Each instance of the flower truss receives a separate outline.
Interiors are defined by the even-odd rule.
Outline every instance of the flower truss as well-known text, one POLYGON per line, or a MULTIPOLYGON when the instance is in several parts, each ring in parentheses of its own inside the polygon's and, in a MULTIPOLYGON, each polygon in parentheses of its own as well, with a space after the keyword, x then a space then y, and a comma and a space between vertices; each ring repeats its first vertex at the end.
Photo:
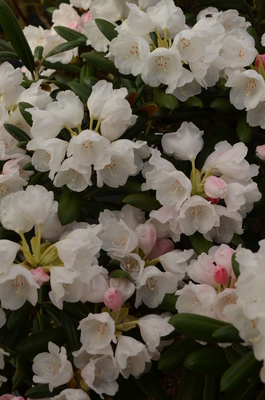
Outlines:
POLYGON ((261 5, 258 17, 246 2, 237 9, 201 8, 198 0, 182 9, 172 0, 71 0, 53 9, 50 28, 27 26, 22 31, 14 15, 4 0, 0 0, 0 22, 9 41, 0 41, 0 400, 45 398, 63 400, 123 399, 125 392, 132 399, 166 399, 159 383, 165 374, 181 369, 181 381, 176 386, 179 400, 206 398, 211 387, 214 399, 264 398, 265 362, 264 246, 265 142, 265 35, 256 20, 265 21, 261 5), (17 69, 13 65, 13 59, 21 61, 17 69), (188 381, 190 393, 185 392, 188 381))

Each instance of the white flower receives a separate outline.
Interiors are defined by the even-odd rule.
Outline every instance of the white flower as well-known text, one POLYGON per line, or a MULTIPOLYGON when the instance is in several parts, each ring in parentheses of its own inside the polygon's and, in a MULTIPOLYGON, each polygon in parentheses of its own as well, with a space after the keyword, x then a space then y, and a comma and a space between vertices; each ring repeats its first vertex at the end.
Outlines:
POLYGON ((202 253, 198 258, 197 260, 193 260, 188 267, 187 272, 189 277, 194 281, 201 284, 206 284, 210 285, 214 287, 217 287, 217 283, 214 278, 214 272, 216 268, 216 266, 213 262, 213 258, 208 255, 204 253, 202 253))
POLYGON ((67 269, 63 266, 61 267, 55 266, 50 268, 50 277, 51 291, 49 292, 49 296, 53 304, 60 309, 64 308, 63 307, 63 301, 72 302, 76 302, 80 300, 84 292, 83 282, 79 280, 80 272, 72 269, 67 269))
POLYGON ((59 187, 66 185, 70 189, 74 191, 80 192, 86 189, 88 185, 92 185, 91 178, 91 172, 92 174, 91 166, 84 166, 74 161, 73 156, 72 156, 67 159, 63 161, 59 171, 57 173, 54 180, 54 186, 59 187))
POLYGON ((128 253, 132 252, 136 248, 138 244, 138 238, 135 232, 128 227, 123 220, 118 221, 113 221, 113 223, 109 224, 102 234, 101 233, 101 238, 103 242, 102 249, 106 251, 111 252, 114 256, 118 256, 123 257, 128 253))
POLYGON ((215 318, 228 322, 233 322, 234 317, 228 316, 227 315, 223 313, 225 307, 230 304, 236 304, 237 300, 237 298, 236 289, 226 288, 224 291, 217 294, 215 302, 215 318))
POLYGON ((165 271, 171 272, 171 273, 175 275, 178 280, 178 281, 182 279, 187 271, 187 261, 194 255, 194 251, 192 249, 183 251, 176 249, 177 250, 170 251, 164 254, 159 257, 159 261, 163 267, 165 271))
POLYGON ((24 214, 18 212, 19 209, 18 206, 20 199, 20 195, 25 192, 18 191, 20 192, 12 193, 10 195, 6 196, 1 200, 0 209, 0 216, 2 225, 7 229, 13 230, 19 234, 19 231, 26 232, 30 231, 34 225, 34 221, 30 220, 24 216, 24 214))
POLYGON ((254 126, 259 126, 264 129, 265 127, 265 101, 260 101, 257 106, 247 111, 247 119, 246 119, 249 125, 253 127, 254 126))
POLYGON ((170 316, 163 316, 152 314, 150 314, 145 316, 138 319, 137 324, 139 327, 141 335, 147 346, 150 352, 154 352, 157 347, 158 347, 160 343, 161 337, 169 335, 170 333, 174 331, 174 327, 168 323, 170 316))
POLYGON ((53 399, 58 400, 90 400, 90 398, 86 392, 85 392, 81 389, 66 389, 62 391, 61 391, 59 395, 53 397, 53 399))
POLYGON ((197 155, 201 150, 203 146, 203 138, 202 140, 203 131, 200 131, 193 123, 189 122, 183 122, 180 128, 176 132, 168 133, 164 134, 161 141, 163 148, 166 153, 174 156, 175 158, 183 160, 190 160, 195 159, 197 155))
POLYGON ((49 383, 49 390, 52 392, 54 388, 66 383, 70 381, 73 376, 73 371, 72 364, 67 360, 66 349, 63 347, 61 347, 61 352, 59 347, 53 343, 49 341, 48 346, 49 353, 45 352, 38 354, 33 360, 33 364, 32 368, 34 373, 33 380, 36 383, 49 383))
POLYGON ((103 34, 99 29, 96 23, 96 22, 92 20, 85 24, 84 29, 84 33, 87 37, 87 45, 91 45, 96 51, 102 51, 106 52, 109 44, 110 44, 110 42, 103 34))
POLYGON ((101 314, 96 314, 90 313, 87 318, 81 320, 78 329, 82 330, 81 331, 81 336, 80 340, 83 345, 87 348, 101 349, 105 347, 112 341, 115 343, 117 342, 115 335, 115 324, 113 320, 110 315, 106 312, 102 312, 101 314))
POLYGON ((131 375, 137 378, 143 371, 144 373, 146 363, 150 361, 150 356, 149 356, 145 345, 137 340, 133 339, 132 337, 120 335, 118 338, 118 343, 115 352, 115 358, 117 362, 118 366, 123 377, 127 379, 131 375))

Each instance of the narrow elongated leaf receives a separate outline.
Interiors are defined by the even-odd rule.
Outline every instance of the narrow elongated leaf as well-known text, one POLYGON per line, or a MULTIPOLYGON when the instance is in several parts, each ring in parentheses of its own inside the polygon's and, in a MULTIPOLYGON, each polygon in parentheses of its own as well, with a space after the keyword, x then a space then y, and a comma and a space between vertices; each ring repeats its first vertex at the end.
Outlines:
POLYGON ((15 349, 16 353, 21 356, 24 357, 34 356, 42 352, 47 352, 48 344, 49 340, 59 346, 61 346, 67 341, 64 330, 61 326, 56 328, 53 328, 45 330, 45 336, 42 332, 32 335, 31 335, 26 338, 21 340, 18 344, 15 349))
POLYGON ((79 83, 77 82, 69 82, 68 85, 77 96, 79 96, 82 101, 86 103, 92 91, 88 89, 79 83))
POLYGON ((63 226, 68 224, 76 220, 80 212, 82 205, 84 192, 74 192, 67 188, 66 188, 61 196, 59 201, 58 212, 58 216, 60 221, 63 226))
POLYGON ((54 55, 70 50, 79 46, 82 44, 80 40, 79 39, 74 41, 63 43, 57 46, 48 53, 45 57, 46 59, 54 55))
POLYGON ((8 319, 7 324, 8 328, 11 329, 18 325, 20 321, 26 320, 27 321, 29 317, 31 311, 33 307, 27 300, 24 305, 17 310, 12 311, 8 319))
POLYGON ((31 108, 34 106, 29 103, 25 102, 21 102, 18 104, 20 112, 27 123, 32 127, 33 123, 32 116, 26 109, 31 108))
POLYGON ((243 384, 235 390, 233 391, 226 392, 225 400, 248 400, 253 399, 257 400, 259 398, 254 397, 256 390, 256 385, 254 385, 251 383, 246 382, 246 383, 243 384))
POLYGON ((122 201, 127 204, 129 204, 144 211, 146 211, 151 212, 149 211, 160 209, 161 205, 153 196, 144 194, 133 194, 131 195, 125 196, 122 201))
POLYGON ((134 114, 138 115, 138 117, 135 124, 131 127, 122 135, 121 139, 127 139, 131 140, 135 138, 141 134, 145 127, 146 123, 148 119, 148 113, 142 110, 136 113, 135 111, 134 114))
POLYGON ((130 273, 129 272, 118 269, 115 270, 111 271, 109 275, 110 279, 111 278, 128 279, 129 281, 133 282, 133 279, 130 273))
POLYGON ((14 52, 14 49, 10 43, 2 39, 0 39, 0 48, 9 52, 14 52))
POLYGON ((231 366, 224 374, 221 380, 221 390, 224 391, 232 390, 238 388, 242 384, 263 364, 255 358, 253 351, 250 351, 231 366))
POLYGON ((108 40, 110 41, 116 37, 118 36, 118 32, 115 29, 115 25, 106 20, 102 19, 95 19, 96 24, 99 29, 108 40))
POLYGON ((91 311, 86 304, 84 304, 80 302, 74 303, 64 302, 63 305, 63 310, 65 310, 66 311, 76 319, 80 320, 86 318, 91 311))
POLYGON ((235 112, 236 110, 232 104, 230 102, 228 98, 226 98, 220 97, 222 98, 217 98, 211 102, 211 103, 210 107, 216 110, 224 112, 231 113, 235 112))
POLYGON ((202 400, 214 400, 219 399, 219 393, 220 381, 220 377, 215 375, 207 375, 205 378, 204 390, 203 391, 203 396, 202 400))
POLYGON ((45 309, 48 315, 50 316, 57 327, 61 327, 60 313, 59 309, 52 304, 44 304, 45 309))
POLYGON ((34 58, 39 59, 37 60, 41 61, 43 57, 43 50, 44 50, 43 46, 37 46, 34 51, 34 58))
POLYGON ((188 338, 185 338, 179 342, 172 345, 162 354, 159 360, 158 365, 158 369, 163 370, 161 371, 168 372, 175 371, 182 366, 186 358, 189 354, 195 350, 200 348, 201 345, 193 340, 188 338))
POLYGON ((45 60, 42 64, 45 67, 49 69, 53 69, 59 71, 64 71, 69 72, 80 73, 81 69, 81 67, 75 64, 65 64, 58 62, 53 63, 45 60))
POLYGON ((81 45, 82 44, 85 45, 87 40, 87 37, 83 34, 75 30, 71 29, 67 27, 61 26, 54 26, 54 28, 53 29, 62 37, 69 42, 70 41, 74 41, 79 40, 81 45))
POLYGON ((249 143, 252 139, 254 132, 252 127, 248 124, 246 120, 246 116, 243 114, 240 118, 237 124, 237 128, 236 129, 238 138, 244 143, 249 143))
POLYGON ((224 351, 219 347, 217 348, 207 347, 200 349, 196 350, 187 356, 185 360, 183 365, 191 370, 195 372, 200 373, 207 375, 219 375, 225 372, 229 368, 229 364, 225 355, 224 351))
POLYGON ((152 399, 155 400, 166 400, 164 392, 159 384, 157 380, 150 371, 150 372, 146 373, 142 375, 137 379, 133 377, 132 378, 132 379, 135 384, 147 397, 152 399))
POLYGON ((135 77, 132 75, 127 75, 121 74, 117 68, 115 67, 114 63, 106 58, 105 59, 104 53, 102 53, 93 51, 91 52, 81 54, 81 58, 82 57, 96 67, 108 73, 110 73, 116 76, 120 76, 129 79, 135 80, 135 77))
POLYGON ((236 260, 236 253, 234 253, 232 257, 232 265, 234 273, 237 279, 239 277, 240 273, 240 268, 239 264, 236 260))
POLYGON ((19 57, 16 53, 7 51, 0 51, 0 59, 19 59, 19 57))
POLYGON ((29 385, 32 385, 32 378, 33 374, 32 367, 31 363, 28 362, 25 357, 16 357, 16 369, 20 378, 29 385))
POLYGON ((34 58, 28 43, 16 17, 11 9, 4 0, 0 0, 0 22, 5 33, 12 46, 24 65, 25 65, 30 72, 33 72, 35 68, 34 58))
POLYGON ((237 342, 241 342, 243 341, 239 335, 239 333, 237 329, 232 325, 228 325, 219 329, 213 333, 213 337, 217 339, 219 343, 226 343, 233 342, 231 343, 237 342))
POLYGON ((52 394, 51 393, 49 390, 48 384, 37 384, 31 388, 25 393, 25 397, 31 398, 32 399, 36 399, 49 398, 52 396, 58 395, 61 391, 65 389, 67 387, 55 387, 52 392, 52 394))
POLYGON ((163 310, 173 312, 171 313, 175 313, 176 311, 176 307, 175 307, 178 296, 177 296, 173 294, 166 294, 162 302, 158 307, 163 310))
POLYGON ((80 341, 80 331, 77 330, 77 325, 74 321, 72 316, 71 316, 65 311, 61 311, 61 322, 66 335, 70 350, 72 351, 77 350, 79 349, 81 344, 80 341))
POLYGON ((228 323, 210 318, 208 317, 195 314, 181 313, 182 314, 177 314, 171 317, 169 321, 179 332, 193 339, 207 342, 212 343, 217 343, 218 341, 212 336, 215 331, 221 327, 229 325, 228 323))
POLYGON ((191 243, 193 248, 197 254, 198 255, 202 254, 200 253, 206 253, 207 255, 210 249, 213 245, 213 243, 206 240, 203 236, 203 235, 198 232, 196 232, 196 233, 190 236, 189 237, 191 243))
POLYGON ((23 130, 16 126, 11 124, 6 123, 5 122, 4 127, 9 134, 14 137, 14 138, 20 142, 22 141, 26 141, 27 142, 31 140, 31 139, 27 134, 27 133, 23 131, 23 130))
POLYGON ((177 394, 176 400, 198 400, 202 398, 203 390, 205 381, 205 377, 201 374, 195 373, 184 367, 181 377, 180 383, 177 394))

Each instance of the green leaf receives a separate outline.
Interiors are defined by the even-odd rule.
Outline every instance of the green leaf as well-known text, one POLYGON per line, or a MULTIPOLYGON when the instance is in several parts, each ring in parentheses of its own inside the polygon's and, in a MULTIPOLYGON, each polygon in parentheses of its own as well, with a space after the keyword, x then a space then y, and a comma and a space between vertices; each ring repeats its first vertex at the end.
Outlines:
POLYGON ((125 203, 140 209, 144 211, 151 212, 149 211, 160 209, 161 205, 156 199, 156 198, 150 195, 144 194, 131 194, 133 195, 128 195, 124 197, 122 201, 125 203))
POLYGON ((188 237, 191 243, 193 248, 197 254, 198 255, 202 254, 200 253, 206 253, 207 255, 209 251, 213 244, 212 242, 206 240, 203 236, 203 235, 198 232, 196 232, 196 233, 188 237))
POLYGON ((30 108, 34 108, 32 107, 34 106, 29 103, 25 102, 21 102, 18 104, 20 112, 27 123, 32 127, 33 123, 32 116, 26 109, 30 108))
POLYGON ((21 379, 22 380, 29 385, 32 385, 32 378, 33 374, 32 367, 31 363, 27 361, 25 357, 24 358, 20 357, 16 357, 16 371, 17 371, 19 376, 21 379))
POLYGON ((65 310, 66 311, 76 319, 80 320, 86 318, 91 311, 87 306, 79 301, 80 302, 74 303, 64 302, 63 305, 63 310, 65 310))
POLYGON ((0 48, 9 52, 10 52, 14 53, 14 49, 10 43, 2 39, 0 39, 0 48))
POLYGON ((229 368, 229 364, 227 360, 224 352, 222 348, 217 347, 217 348, 208 347, 196 350, 189 354, 185 360, 183 365, 191 370, 195 372, 200 373, 207 375, 219 375, 225 372, 229 368))
POLYGON ((111 41, 116 37, 118 36, 118 32, 115 29, 115 25, 106 20, 96 18, 98 19, 95 19, 96 24, 99 29, 108 40, 111 41))
POLYGON ((58 62, 49 62, 45 60, 42 64, 45 67, 49 69, 53 69, 59 71, 73 72, 79 74, 81 70, 81 67, 75 64, 65 64, 58 62))
POLYGON ((37 46, 34 51, 34 58, 39 60, 40 61, 42 60, 43 56, 43 50, 44 50, 43 46, 37 46))
POLYGON ((29 171, 34 171, 35 169, 31 162, 29 162, 25 164, 22 168, 22 170, 29 171))
POLYGON ((153 116, 157 113, 159 109, 157 105, 155 103, 149 102, 150 103, 145 103, 135 110, 135 113, 142 112, 142 111, 146 112, 149 118, 153 116))
POLYGON ((83 81, 81 81, 85 78, 96 78, 97 74, 97 70, 94 66, 89 63, 84 63, 84 64, 81 70, 80 75, 80 81, 83 85, 83 81))
POLYGON ((63 38, 69 42, 70 41, 74 41, 78 40, 80 43, 81 44, 86 45, 87 37, 83 34, 78 32, 78 31, 62 26, 54 26, 53 29, 63 38))
POLYGON ((253 383, 247 383, 247 382, 243 384, 240 387, 233 391, 226 392, 225 400, 247 400, 254 399, 258 400, 254 396, 256 392, 256 385, 251 384, 253 383))
POLYGON ((164 298, 162 302, 158 307, 163 310, 173 312, 173 313, 176 312, 176 307, 175 307, 178 296, 177 296, 173 294, 165 294, 164 298))
POLYGON ((236 110, 232 104, 230 102, 228 98, 220 97, 221 98, 217 98, 211 102, 210 107, 218 111, 221 111, 227 113, 232 113, 236 112, 236 110))
POLYGON ((0 51, 0 59, 19 59, 19 57, 16 53, 7 51, 0 51))
POLYGON ((215 400, 219 399, 220 383, 220 377, 215 375, 207 375, 205 378, 205 382, 204 387, 202 400, 215 400))
POLYGON ((74 41, 63 43, 57 46, 48 53, 45 57, 46 59, 52 56, 60 53, 63 52, 70 50, 79 46, 83 43, 79 39, 74 41))
POLYGON ((181 377, 180 383, 177 394, 176 400, 197 400, 202 399, 203 390, 205 381, 204 375, 195 373, 184 367, 183 370, 181 377))
POLYGON ((7 327, 10 329, 14 328, 14 327, 20 323, 20 321, 26 320, 27 321, 33 307, 27 300, 24 305, 17 310, 12 311, 7 321, 7 327))
POLYGON ((52 304, 43 304, 43 306, 45 309, 47 313, 52 319, 54 323, 57 327, 61 327, 62 323, 61 325, 60 314, 60 310, 52 304))
POLYGON ((133 113, 139 116, 138 117, 135 124, 126 131, 121 137, 121 139, 127 139, 131 140, 137 137, 144 130, 146 123, 148 119, 148 115, 147 112, 143 111, 136 112, 133 113))
POLYGON ((236 260, 236 254, 235 252, 232 256, 232 265, 234 273, 237 279, 238 279, 238 278, 240 274, 240 268, 239 264, 236 260))
POLYGON ((68 85, 73 92, 78 96, 79 96, 82 101, 86 103, 92 91, 88 89, 79 83, 77 82, 69 82, 68 85))
POLYGON ((61 322, 66 335, 69 346, 70 351, 78 350, 79 349, 81 345, 80 340, 80 331, 77 330, 77 326, 73 319, 73 317, 69 315, 66 311, 61 311, 61 322))
POLYGON ((66 338, 64 330, 61 326, 56 328, 53 328, 45 330, 45 336, 42 332, 31 335, 21 340, 16 347, 15 350, 17 354, 23 357, 27 357, 34 356, 42 352, 47 352, 48 344, 49 340, 59 346, 61 346, 66 342, 66 338))
POLYGON ((158 382, 154 375, 153 377, 152 371, 149 372, 142 375, 137 379, 133 377, 131 377, 131 379, 140 390, 149 398, 153 400, 166 400, 164 392, 158 382))
POLYGON ((197 314, 181 313, 182 314, 177 314, 171 317, 169 321, 179 332, 191 338, 196 340, 203 341, 211 343, 217 343, 218 341, 212 336, 215 331, 221 327, 229 325, 228 323, 204 316, 198 315, 197 314))
POLYGON ((65 188, 65 189, 61 196, 59 201, 58 212, 58 216, 60 221, 63 226, 73 222, 75 221, 80 213, 83 201, 84 192, 74 192, 67 188, 65 188))
POLYGON ((185 107, 197 107, 201 108, 203 107, 203 103, 200 98, 199 98, 195 96, 189 98, 184 102, 181 104, 185 107))
POLYGON ((23 130, 16 126, 11 124, 6 123, 5 122, 4 127, 8 133, 12 136, 17 140, 20 142, 23 141, 27 142, 31 140, 31 139, 27 134, 27 133, 23 131, 23 130))
POLYGON ((249 143, 252 139, 254 132, 252 127, 247 123, 245 115, 241 115, 241 116, 237 124, 237 128, 236 129, 238 138, 244 143, 249 143))
POLYGON ((67 387, 62 386, 58 387, 55 387, 52 392, 52 394, 51 393, 49 390, 48 384, 37 384, 29 389, 25 394, 25 397, 27 397, 31 399, 36 399, 51 398, 51 394, 52 396, 58 395, 61 391, 65 389, 67 387))
POLYGON ((222 391, 228 391, 233 390, 237 388, 245 382, 257 369, 261 367, 262 363, 255 358, 253 351, 250 351, 231 366, 224 374, 221 380, 221 384, 220 386, 222 391))
POLYGON ((120 76, 125 78, 128 79, 135 80, 135 77, 132 75, 127 75, 121 74, 117 68, 115 67, 114 63, 106 58, 105 59, 104 53, 92 51, 92 52, 85 53, 81 54, 81 58, 82 57, 87 61, 96 67, 108 73, 110 73, 116 76, 120 76))
POLYGON ((46 316, 44 315, 40 315, 40 313, 38 312, 33 321, 33 334, 39 333, 44 331, 47 329, 51 329, 51 325, 48 320, 46 316))
POLYGON ((109 277, 112 278, 127 279, 132 282, 133 282, 133 279, 130 273, 129 272, 118 269, 114 270, 109 273, 109 277))
POLYGON ((213 333, 213 337, 217 339, 219 343, 239 342, 239 343, 243 341, 239 335, 239 333, 237 329, 231 324, 231 325, 226 326, 219 329, 213 333))
POLYGON ((162 354, 159 360, 158 365, 158 369, 164 372, 171 372, 175 371, 182 366, 186 358, 189 354, 195 350, 200 348, 202 346, 193 340, 188 338, 185 338, 179 342, 172 345, 162 354))
POLYGON ((170 94, 167 94, 161 91, 157 91, 159 90, 155 91, 155 100, 158 106, 161 107, 173 110, 179 107, 179 103, 176 97, 170 94))
POLYGON ((11 9, 4 0, 0 0, 0 22, 5 33, 12 46, 24 65, 26 66, 29 71, 33 73, 35 68, 35 64, 33 56, 31 50, 22 30, 16 17, 11 9))

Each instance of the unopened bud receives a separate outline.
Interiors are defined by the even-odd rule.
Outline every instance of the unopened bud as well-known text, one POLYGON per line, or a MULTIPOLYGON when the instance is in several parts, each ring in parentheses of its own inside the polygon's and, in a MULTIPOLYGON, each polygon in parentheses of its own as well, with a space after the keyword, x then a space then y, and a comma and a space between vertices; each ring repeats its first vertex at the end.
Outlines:
POLYGON ((214 272, 214 280, 219 284, 223 285, 227 284, 229 276, 226 268, 218 265, 215 269, 214 272))
POLYGON ((122 302, 122 297, 121 292, 117 289, 113 287, 111 287, 105 292, 104 297, 104 304, 109 308, 112 310, 116 311, 116 312, 120 310, 122 302))

